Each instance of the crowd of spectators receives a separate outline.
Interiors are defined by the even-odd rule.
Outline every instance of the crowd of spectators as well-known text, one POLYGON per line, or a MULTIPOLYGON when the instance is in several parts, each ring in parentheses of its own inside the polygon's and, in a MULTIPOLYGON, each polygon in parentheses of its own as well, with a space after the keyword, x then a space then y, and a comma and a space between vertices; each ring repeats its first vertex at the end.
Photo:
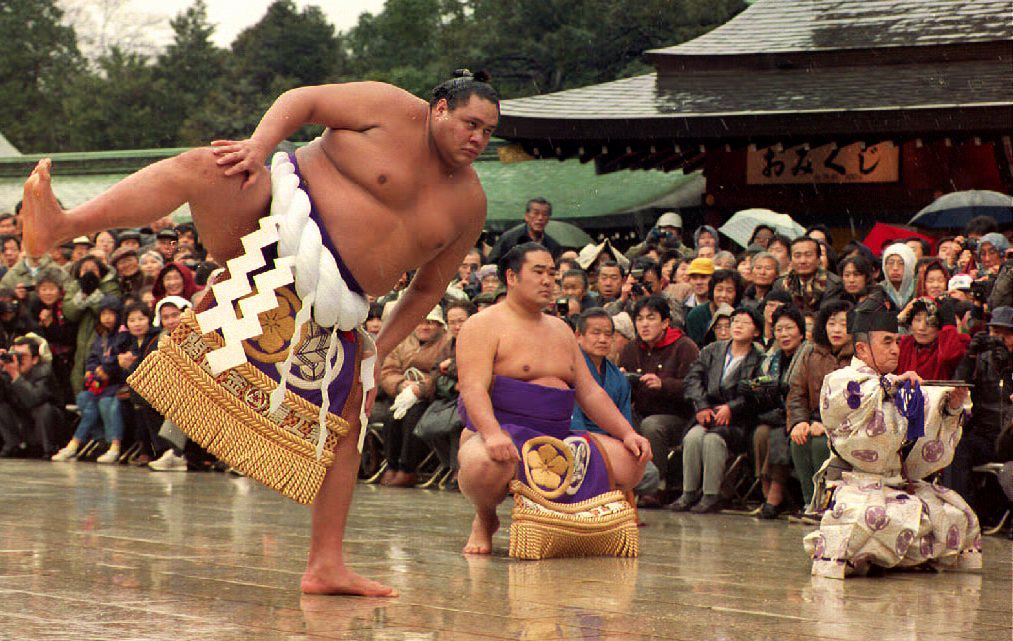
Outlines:
MULTIPOLYGON (((945 480, 979 509, 991 508, 971 470, 984 462, 1013 460, 1011 377, 1013 370, 1013 250, 993 218, 973 218, 960 234, 930 243, 915 237, 872 249, 857 241, 835 244, 827 227, 817 224, 795 239, 761 224, 743 249, 706 224, 686 233, 678 212, 664 213, 643 241, 623 252, 609 242, 567 249, 546 233, 553 205, 541 197, 528 201, 523 223, 504 232, 492 247, 483 243, 465 256, 441 303, 382 364, 379 397, 369 422, 381 442, 385 468, 376 478, 383 486, 408 487, 419 484, 423 460, 439 461, 446 487, 455 488, 456 448, 462 426, 457 411, 456 335, 467 318, 505 296, 495 261, 518 243, 539 242, 556 257, 556 296, 546 312, 571 324, 590 370, 638 431, 651 441, 655 457, 637 491, 639 506, 705 513, 718 510, 735 494, 730 469, 754 473, 762 500, 757 516, 774 519, 789 509, 803 513, 814 497, 813 476, 830 454, 818 400, 824 375, 849 363, 854 353, 847 327, 848 311, 868 298, 896 311, 902 325, 900 368, 930 380, 963 380, 972 384, 973 411, 945 480)), ((218 265, 202 249, 193 226, 164 219, 145 229, 111 230, 69 241, 35 262, 22 256, 17 215, 0 214, 0 457, 39 455, 59 461, 131 462, 158 470, 214 469, 221 466, 129 389, 125 378, 156 345, 160 332, 173 330, 184 310, 200 301, 208 276, 218 265)), ((376 335, 413 276, 405 273, 393 292, 371 302, 365 330, 376 335)), ((574 408, 573 429, 601 431, 579 408, 574 408)))

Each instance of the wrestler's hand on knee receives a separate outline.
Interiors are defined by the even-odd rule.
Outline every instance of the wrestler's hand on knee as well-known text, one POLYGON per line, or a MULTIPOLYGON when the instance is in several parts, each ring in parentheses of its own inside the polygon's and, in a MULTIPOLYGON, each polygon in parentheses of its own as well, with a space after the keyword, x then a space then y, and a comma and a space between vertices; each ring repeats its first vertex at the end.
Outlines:
POLYGON ((485 438, 485 444, 491 459, 497 462, 520 462, 520 457, 516 447, 511 437, 505 432, 501 430, 491 436, 485 438))
POLYGON ((641 462, 654 459, 650 443, 646 438, 641 435, 634 432, 626 436, 623 440, 623 445, 641 462))
POLYGON ((265 164, 269 150, 265 150, 257 143, 250 138, 242 141, 218 140, 212 142, 213 153, 218 157, 217 164, 226 168, 224 174, 230 176, 245 173, 246 177, 242 185, 242 190, 256 183, 257 173, 265 164))

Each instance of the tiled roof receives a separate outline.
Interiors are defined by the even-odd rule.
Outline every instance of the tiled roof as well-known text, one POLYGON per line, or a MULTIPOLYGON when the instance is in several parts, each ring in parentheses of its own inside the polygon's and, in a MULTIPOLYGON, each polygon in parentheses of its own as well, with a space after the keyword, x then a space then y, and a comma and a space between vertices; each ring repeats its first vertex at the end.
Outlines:
POLYGON ((727 55, 800 51, 819 51, 884 47, 940 45, 1013 39, 1013 6, 1009 0, 760 0, 728 22, 701 36, 683 44, 649 51, 649 54, 699 55, 727 55))
MULTIPOLYGON (((582 88, 502 102, 502 122, 498 134, 507 138, 517 135, 518 119, 566 120, 695 119, 706 117, 762 116, 768 114, 793 114, 809 112, 922 109, 934 107, 1013 105, 1013 77, 1005 67, 987 60, 946 63, 778 70, 756 70, 744 75, 741 71, 687 72, 659 79, 655 73, 582 88)), ((556 133, 561 138, 567 137, 563 129, 556 133)))

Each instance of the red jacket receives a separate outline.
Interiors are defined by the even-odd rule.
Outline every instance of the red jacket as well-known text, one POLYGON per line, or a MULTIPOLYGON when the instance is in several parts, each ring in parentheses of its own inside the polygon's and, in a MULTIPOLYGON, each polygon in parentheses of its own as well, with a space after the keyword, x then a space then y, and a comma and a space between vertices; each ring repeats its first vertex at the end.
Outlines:
POLYGON ((942 327, 935 341, 928 345, 919 345, 911 334, 901 337, 899 362, 897 372, 914 371, 925 380, 948 380, 952 378, 957 366, 966 352, 971 337, 958 332, 955 326, 947 325, 942 327))

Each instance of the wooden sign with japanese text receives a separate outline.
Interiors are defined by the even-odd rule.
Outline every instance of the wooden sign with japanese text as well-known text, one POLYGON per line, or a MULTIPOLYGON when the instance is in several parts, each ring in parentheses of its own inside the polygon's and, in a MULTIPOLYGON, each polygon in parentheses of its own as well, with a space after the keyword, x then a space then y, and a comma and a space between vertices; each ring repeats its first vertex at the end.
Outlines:
POLYGON ((896 182, 899 178, 899 148, 891 142, 887 141, 863 148, 859 142, 841 148, 832 144, 809 149, 804 146, 791 147, 780 151, 772 147, 747 151, 747 184, 841 183, 877 183, 896 182))

